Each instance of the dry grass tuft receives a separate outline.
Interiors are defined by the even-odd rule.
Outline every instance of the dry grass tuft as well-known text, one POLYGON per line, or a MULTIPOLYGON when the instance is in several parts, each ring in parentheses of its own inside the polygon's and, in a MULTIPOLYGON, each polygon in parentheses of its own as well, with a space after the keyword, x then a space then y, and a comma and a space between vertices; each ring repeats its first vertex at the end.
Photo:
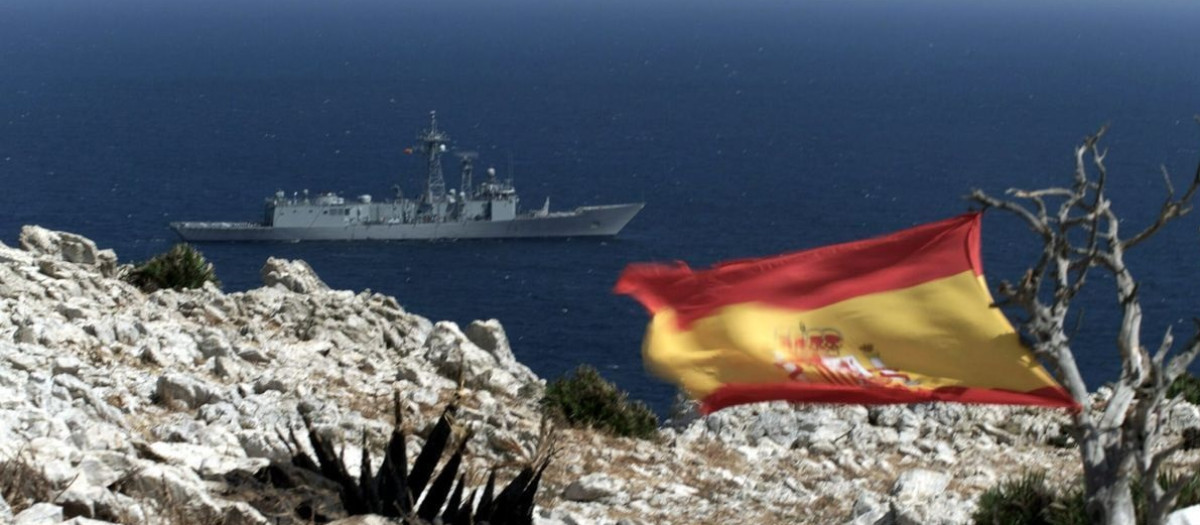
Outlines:
POLYGON ((13 513, 17 514, 35 504, 52 500, 54 496, 54 487, 46 478, 42 471, 33 467, 29 462, 20 455, 0 464, 0 495, 10 506, 13 513))

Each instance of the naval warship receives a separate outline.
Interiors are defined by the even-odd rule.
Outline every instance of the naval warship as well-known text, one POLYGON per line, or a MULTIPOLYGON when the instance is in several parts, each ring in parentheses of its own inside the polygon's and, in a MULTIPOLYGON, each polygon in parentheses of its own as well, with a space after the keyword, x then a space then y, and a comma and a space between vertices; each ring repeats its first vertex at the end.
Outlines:
POLYGON ((186 242, 251 241, 412 240, 495 238, 534 238, 614 236, 644 207, 644 203, 584 206, 568 211, 550 211, 548 198, 540 209, 523 211, 519 208, 519 198, 511 180, 498 179, 494 168, 486 169, 486 179, 478 183, 473 182, 475 152, 459 152, 461 180, 459 189, 447 189, 442 167, 442 156, 450 152, 450 137, 438 128, 435 111, 430 113, 430 128, 418 136, 419 144, 405 151, 419 150, 427 163, 426 189, 418 199, 405 198, 397 186, 395 199, 376 202, 367 194, 348 200, 334 193, 308 194, 307 190, 289 197, 282 190, 267 199, 262 222, 171 222, 170 227, 186 242))

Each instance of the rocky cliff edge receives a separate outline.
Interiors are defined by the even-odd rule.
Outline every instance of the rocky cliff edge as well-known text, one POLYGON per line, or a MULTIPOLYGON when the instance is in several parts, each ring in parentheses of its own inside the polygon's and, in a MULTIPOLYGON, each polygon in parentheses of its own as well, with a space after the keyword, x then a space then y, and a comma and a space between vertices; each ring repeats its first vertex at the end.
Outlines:
MULTIPOLYGON (((463 403, 456 422, 474 430, 465 466, 476 472, 530 461, 544 433, 538 405, 545 383, 516 359, 498 320, 476 321, 465 328, 407 312, 395 298, 375 293, 331 290, 305 262, 268 259, 262 270, 263 288, 227 294, 211 286, 189 291, 162 290, 147 295, 121 280, 116 254, 79 235, 28 226, 21 231, 19 249, 0 244, 0 469, 0 474, 40 489, 21 502, 0 501, 0 522, 32 523, 299 523, 297 507, 333 520, 344 517, 333 491, 294 493, 264 490, 252 480, 273 462, 289 463, 294 450, 286 437, 306 432, 302 417, 311 419, 314 431, 341 445, 347 458, 357 458, 363 444, 378 454, 391 433, 391 394, 399 392, 414 437, 407 445, 414 458, 445 402, 457 393, 463 403)), ((789 523, 967 523, 978 494, 1007 476, 1042 469, 1060 484, 1078 475, 1078 455, 1064 440, 1065 413, 1054 410, 945 404, 864 408, 770 403, 731 408, 700 419, 684 404, 653 442, 616 438, 586 430, 561 429, 555 434, 557 454, 543 481, 534 520, 542 524, 789 523)), ((1169 414, 1175 430, 1200 426, 1200 410, 1182 403, 1169 414)), ((1189 451, 1178 462, 1194 467, 1200 457, 1189 451)))

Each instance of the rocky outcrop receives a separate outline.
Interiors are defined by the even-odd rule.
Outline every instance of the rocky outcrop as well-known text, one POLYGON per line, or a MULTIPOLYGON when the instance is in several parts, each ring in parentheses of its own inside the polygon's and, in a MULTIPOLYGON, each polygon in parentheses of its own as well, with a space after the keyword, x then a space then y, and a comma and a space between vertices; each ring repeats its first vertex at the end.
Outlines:
POLYGON ((281 286, 285 289, 300 294, 305 294, 320 291, 326 291, 330 288, 320 279, 309 265, 303 261, 292 261, 270 257, 265 264, 260 273, 263 285, 268 287, 281 286))
MULTIPOLYGON (((416 437, 407 445, 413 458, 445 401, 455 394, 462 399, 456 422, 474 431, 463 469, 485 472, 494 464, 530 462, 543 435, 538 404, 545 383, 516 359, 500 321, 434 322, 405 310, 391 296, 331 290, 305 262, 269 259, 262 270, 263 288, 228 294, 213 287, 146 294, 120 280, 115 255, 76 235, 27 226, 21 233, 21 250, 0 245, 0 470, 18 465, 42 487, 41 497, 0 500, 0 522, 223 523, 227 524, 302 523, 301 511, 330 520, 343 518, 334 487, 317 478, 289 479, 292 489, 281 493, 262 481, 272 463, 288 463, 293 456, 290 434, 305 435, 304 416, 317 434, 342 445, 344 458, 358 458, 365 444, 378 462, 391 431, 392 392, 400 392, 403 412, 416 437)), ((557 455, 543 478, 538 523, 703 523, 732 522, 964 523, 983 489, 1027 468, 1046 469, 1054 482, 1065 482, 1078 473, 1077 453, 1060 447, 1064 413, 1026 408, 933 405, 862 408, 765 403, 731 408, 703 418, 685 403, 656 441, 638 441, 567 428, 557 433, 557 455)), ((1170 413, 1178 432, 1200 423, 1197 407, 1182 404, 1170 413)), ((372 523, 374 518, 356 517, 342 523, 372 523)), ((1197 458, 1190 452, 1179 460, 1193 466, 1197 458)))
POLYGON ((19 239, 21 249, 34 255, 42 257, 40 264, 47 268, 53 268, 53 261, 58 260, 82 265, 95 267, 103 276, 112 277, 117 267, 117 257, 113 250, 99 250, 94 242, 82 236, 65 232, 53 232, 37 226, 26 226, 22 229, 19 239))
MULTIPOLYGON (((278 517, 223 495, 239 491, 226 480, 256 473, 272 461, 291 461, 287 433, 305 431, 299 415, 311 417, 316 429, 346 444, 381 443, 390 431, 388 404, 393 390, 401 391, 412 420, 427 424, 446 394, 454 391, 460 370, 446 365, 450 358, 480 390, 469 394, 463 424, 489 427, 490 443, 521 443, 538 432, 536 407, 514 393, 540 391, 541 381, 513 358, 499 323, 482 323, 473 332, 487 347, 485 351, 451 325, 435 331, 431 321, 407 312, 388 296, 330 290, 304 262, 271 259, 263 269, 265 287, 244 293, 224 294, 212 286, 183 292, 163 290, 147 295, 115 278, 115 256, 79 236, 29 226, 21 233, 21 250, 0 246, 0 463, 36 465, 45 476, 63 518, 82 517, 124 522, 167 521, 185 516, 208 523, 265 523, 278 517), (515 411, 500 429, 486 423, 505 411, 515 411), (442 363, 424 359, 434 345, 448 360, 442 363)), ((8 511, 17 519, 49 519, 47 506, 8 511)), ((494 456, 481 441, 475 466, 482 469, 494 456)))

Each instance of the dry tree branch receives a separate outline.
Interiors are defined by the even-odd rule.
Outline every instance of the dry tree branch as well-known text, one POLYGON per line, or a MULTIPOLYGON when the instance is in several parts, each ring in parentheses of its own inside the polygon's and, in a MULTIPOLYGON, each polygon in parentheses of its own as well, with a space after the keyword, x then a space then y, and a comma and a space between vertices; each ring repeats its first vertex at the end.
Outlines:
MULTIPOLYGON (((999 200, 989 196, 976 188, 969 197, 986 208, 996 208, 1005 210, 1015 214, 1024 220, 1028 226, 1045 239, 1049 239, 1052 235, 1052 233, 1047 225, 1038 219, 1036 215, 1021 205, 1008 201, 999 200)), ((1010 193, 1015 190, 1009 190, 1010 193)))
POLYGON ((1155 222, 1125 242, 1124 249, 1129 249, 1147 239, 1172 220, 1185 215, 1191 211, 1190 203, 1195 194, 1200 187, 1200 164, 1198 164, 1195 174, 1185 192, 1178 200, 1174 200, 1174 189, 1167 171, 1163 167, 1163 174, 1167 184, 1168 195, 1160 210, 1155 222))
MULTIPOLYGON (((1169 384, 1185 373, 1187 369, 1200 352, 1200 319, 1192 319, 1195 326, 1195 333, 1185 346, 1183 351, 1177 354, 1172 358, 1163 371, 1164 380, 1169 384)), ((1165 360, 1165 352, 1163 357, 1165 360)))

